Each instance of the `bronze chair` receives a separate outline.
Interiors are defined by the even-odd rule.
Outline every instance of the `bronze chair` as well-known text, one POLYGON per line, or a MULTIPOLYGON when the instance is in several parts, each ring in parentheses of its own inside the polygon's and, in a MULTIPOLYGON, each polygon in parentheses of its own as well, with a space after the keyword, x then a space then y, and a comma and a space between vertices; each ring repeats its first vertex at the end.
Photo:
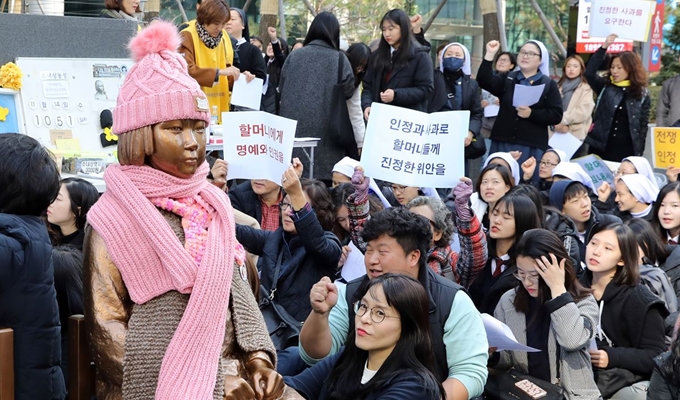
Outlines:
POLYGON ((8 328, 0 328, 0 400, 14 400, 15 395, 14 390, 14 371, 13 330, 8 328))
POLYGON ((69 353, 68 366, 69 372, 68 395, 68 400, 90 400, 94 394, 95 372, 94 365, 91 359, 87 336, 85 326, 85 319, 83 315, 74 315, 69 317, 68 349, 69 353))

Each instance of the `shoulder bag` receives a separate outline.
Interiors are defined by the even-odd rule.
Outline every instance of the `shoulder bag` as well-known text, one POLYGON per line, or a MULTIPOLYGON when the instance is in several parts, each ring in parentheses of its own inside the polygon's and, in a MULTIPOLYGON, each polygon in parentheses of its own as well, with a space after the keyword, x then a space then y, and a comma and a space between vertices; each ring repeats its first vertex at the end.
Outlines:
POLYGON ((329 125, 328 130, 333 141, 338 145, 347 148, 352 146, 356 148, 356 143, 354 137, 354 133, 347 105, 347 100, 344 93, 344 87, 342 82, 343 60, 344 54, 339 51, 338 60, 338 69, 337 82, 334 86, 332 92, 330 112, 329 125))

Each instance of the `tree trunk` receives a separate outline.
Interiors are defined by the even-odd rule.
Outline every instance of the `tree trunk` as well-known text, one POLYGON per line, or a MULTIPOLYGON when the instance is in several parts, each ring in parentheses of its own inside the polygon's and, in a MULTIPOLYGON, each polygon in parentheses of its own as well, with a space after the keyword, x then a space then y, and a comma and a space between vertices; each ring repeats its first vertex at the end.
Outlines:
POLYGON ((497 4, 496 0, 480 0, 480 7, 483 18, 483 37, 484 43, 488 43, 489 41, 496 40, 500 41, 500 35, 497 12, 497 4))
POLYGON ((261 19, 260 23, 259 36, 262 40, 263 46, 263 51, 266 49, 270 42, 268 31, 268 27, 276 27, 277 18, 278 10, 278 0, 262 0, 260 5, 261 19))
POLYGON ((567 52, 562 42, 555 32, 554 28, 550 24, 542 10, 536 1, 537 0, 529 0, 532 7, 535 10, 552 39, 554 41, 563 57, 566 58, 567 52))

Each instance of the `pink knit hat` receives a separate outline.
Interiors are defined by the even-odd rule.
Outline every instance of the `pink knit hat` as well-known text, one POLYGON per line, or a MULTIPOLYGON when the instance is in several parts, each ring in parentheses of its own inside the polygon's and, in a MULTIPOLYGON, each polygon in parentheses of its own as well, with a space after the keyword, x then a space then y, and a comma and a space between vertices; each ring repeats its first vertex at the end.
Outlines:
POLYGON ((129 43, 132 58, 136 62, 127 75, 118 95, 117 104, 113 111, 113 133, 119 135, 136 129, 166 121, 178 119, 204 120, 206 124, 210 124, 210 114, 207 96, 203 92, 196 80, 189 75, 187 63, 177 51, 181 43, 181 39, 175 26, 169 22, 157 21, 138 33, 129 43))

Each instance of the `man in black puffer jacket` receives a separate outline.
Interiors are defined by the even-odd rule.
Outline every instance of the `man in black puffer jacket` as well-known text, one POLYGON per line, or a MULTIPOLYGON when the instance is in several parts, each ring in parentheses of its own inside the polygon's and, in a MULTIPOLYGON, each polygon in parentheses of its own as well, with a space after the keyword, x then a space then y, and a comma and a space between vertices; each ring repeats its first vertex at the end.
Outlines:
POLYGON ((45 225, 39 217, 57 196, 60 188, 60 175, 47 150, 34 139, 24 135, 6 134, 0 136, 0 326, 14 329, 15 400, 53 400, 64 399, 66 395, 65 383, 60 367, 61 355, 59 314, 54 285, 54 276, 51 254, 52 249, 45 225))

